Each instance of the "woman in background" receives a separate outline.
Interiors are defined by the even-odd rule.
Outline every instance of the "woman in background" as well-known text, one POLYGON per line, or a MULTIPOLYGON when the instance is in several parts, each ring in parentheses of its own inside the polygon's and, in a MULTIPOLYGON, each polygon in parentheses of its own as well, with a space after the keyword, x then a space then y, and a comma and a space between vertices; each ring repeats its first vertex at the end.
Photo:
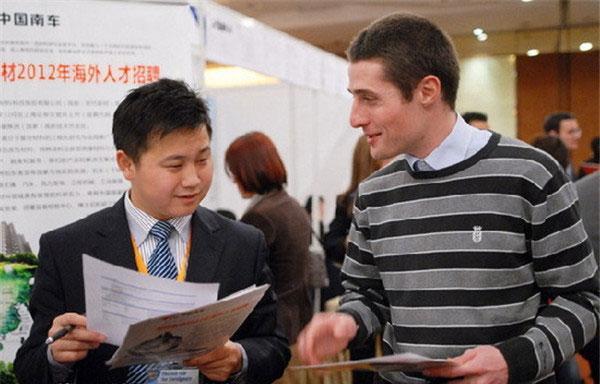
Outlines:
POLYGON ((242 197, 251 201, 240 221, 253 225, 263 232, 269 249, 269 258, 267 262, 274 275, 273 285, 278 298, 278 318, 291 345, 295 344, 298 333, 312 318, 312 307, 309 287, 307 283, 307 274, 309 262, 309 246, 311 238, 311 229, 308 215, 302 206, 284 190, 284 186, 287 182, 286 170, 275 146, 268 136, 259 132, 251 132, 235 139, 228 148, 225 155, 226 171, 238 188, 242 197))
POLYGON ((361 136, 355 146, 353 154, 351 182, 345 192, 337 196, 336 201, 336 208, 334 220, 329 224, 329 229, 324 238, 326 253, 328 258, 336 263, 341 264, 345 256, 347 239, 352 217, 352 211, 357 194, 358 184, 372 173, 382 167, 382 163, 376 160, 371 157, 368 143, 365 136, 361 136))
POLYGON ((566 175, 566 173, 568 168, 570 164, 569 153, 568 149, 561 139, 557 137, 553 136, 542 136, 534 139, 531 145, 544 151, 554 158, 561 166, 566 175))

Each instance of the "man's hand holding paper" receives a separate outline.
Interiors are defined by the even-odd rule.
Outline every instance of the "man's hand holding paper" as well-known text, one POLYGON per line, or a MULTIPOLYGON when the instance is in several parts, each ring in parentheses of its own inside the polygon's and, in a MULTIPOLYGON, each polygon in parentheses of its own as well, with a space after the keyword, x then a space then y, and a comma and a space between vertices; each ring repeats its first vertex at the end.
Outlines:
POLYGON ((83 264, 87 312, 90 325, 108 335, 107 342, 120 346, 108 363, 113 367, 152 362, 188 360, 189 365, 197 366, 203 374, 210 378, 238 372, 242 366, 242 354, 240 345, 229 340, 267 290, 268 285, 247 288, 217 301, 218 284, 196 284, 177 282, 139 274, 133 271, 106 263, 85 255, 83 264), (151 306, 136 296, 144 290, 152 290, 155 302, 157 296, 167 295, 163 300, 168 300, 169 312, 156 317, 160 309, 156 303, 151 306), (179 307, 173 307, 175 300, 181 303, 179 307))
POLYGON ((201 373, 210 380, 217 381, 224 381, 231 376, 241 371, 243 366, 242 357, 242 348, 240 344, 228 340, 224 345, 213 350, 205 354, 184 361, 184 366, 194 367, 198 368, 201 373))

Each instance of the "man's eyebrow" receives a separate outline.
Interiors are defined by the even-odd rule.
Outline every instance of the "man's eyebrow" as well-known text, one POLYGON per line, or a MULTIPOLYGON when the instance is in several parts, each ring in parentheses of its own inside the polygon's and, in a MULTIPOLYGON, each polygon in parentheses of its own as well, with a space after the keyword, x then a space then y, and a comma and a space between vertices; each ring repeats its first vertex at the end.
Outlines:
POLYGON ((185 156, 183 155, 175 154, 170 156, 169 156, 163 159, 162 161, 167 161, 180 160, 185 159, 185 156))
POLYGON ((349 88, 348 87, 348 92, 353 95, 366 96, 364 95, 375 96, 376 94, 376 93, 370 90, 366 89, 357 89, 353 90, 349 88))

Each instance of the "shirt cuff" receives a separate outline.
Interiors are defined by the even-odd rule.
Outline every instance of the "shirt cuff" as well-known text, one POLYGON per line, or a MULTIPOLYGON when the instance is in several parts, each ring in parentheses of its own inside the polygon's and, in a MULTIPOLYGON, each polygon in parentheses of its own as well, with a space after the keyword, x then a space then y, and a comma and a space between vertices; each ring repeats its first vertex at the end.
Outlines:
POLYGON ((50 365, 50 369, 52 376, 54 382, 64 382, 68 381, 75 371, 72 369, 73 363, 64 364, 56 361, 53 357, 51 349, 49 346, 46 346, 47 352, 47 358, 50 365))
POLYGON ((248 368, 248 359, 247 354, 245 350, 241 344, 237 343, 236 343, 242 355, 242 367, 240 371, 232 375, 229 380, 231 384, 245 384, 246 382, 246 376, 248 368))

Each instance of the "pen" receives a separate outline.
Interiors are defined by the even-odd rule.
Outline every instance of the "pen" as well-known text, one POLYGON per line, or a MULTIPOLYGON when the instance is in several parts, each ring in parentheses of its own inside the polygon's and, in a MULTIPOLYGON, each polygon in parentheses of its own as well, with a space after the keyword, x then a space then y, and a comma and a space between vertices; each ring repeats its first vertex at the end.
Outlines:
POLYGON ((70 331, 74 329, 74 325, 69 324, 63 327, 59 330, 46 339, 45 344, 48 345, 52 344, 52 343, 68 334, 70 331))

